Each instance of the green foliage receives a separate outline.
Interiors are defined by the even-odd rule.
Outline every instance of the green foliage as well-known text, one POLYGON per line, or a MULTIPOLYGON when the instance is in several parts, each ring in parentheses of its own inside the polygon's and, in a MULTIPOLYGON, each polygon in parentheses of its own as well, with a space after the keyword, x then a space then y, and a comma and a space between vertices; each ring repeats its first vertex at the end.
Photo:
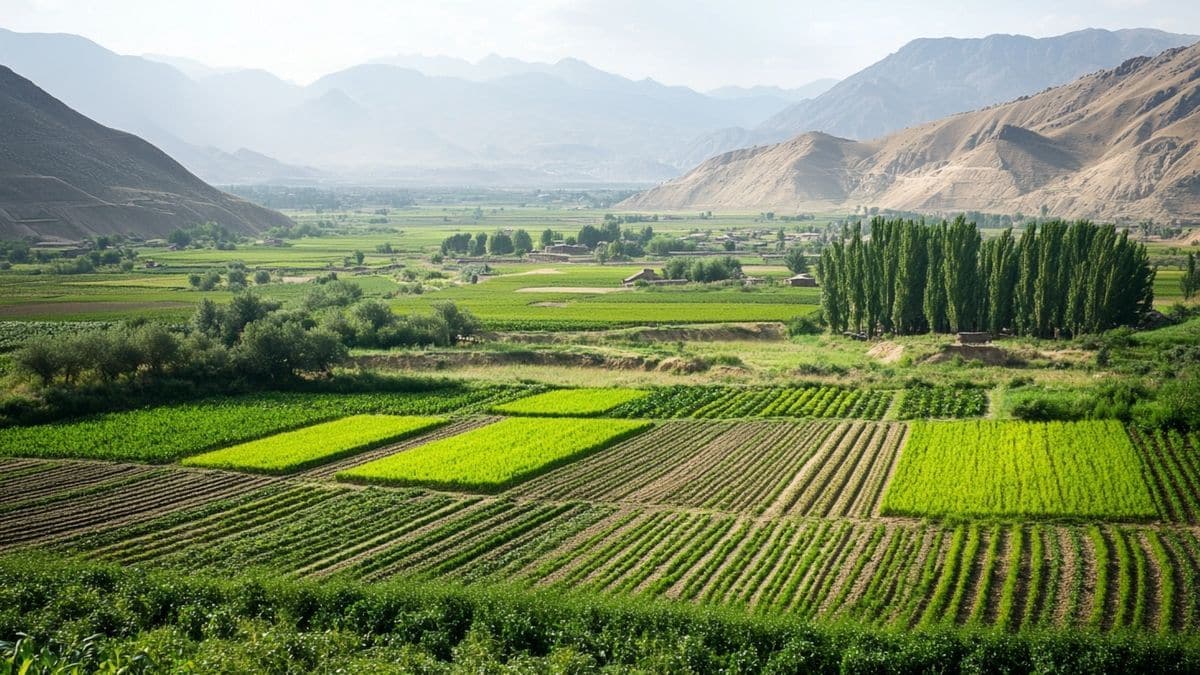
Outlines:
POLYGON ((648 428, 650 424, 636 421, 571 419, 510 418, 457 436, 433 442, 423 446, 341 471, 336 476, 344 480, 400 485, 412 485, 491 492, 499 490, 582 456, 603 448, 648 428))
POLYGON ((682 257, 671 258, 663 269, 663 274, 668 279, 685 279, 692 282, 701 283, 707 283, 742 278, 741 264, 737 259, 730 256, 711 259, 701 258, 690 259, 682 257))
POLYGON ((946 418, 981 417, 986 411, 988 402, 986 392, 981 388, 970 386, 941 386, 917 385, 906 389, 899 404, 898 415, 899 419, 946 418))
POLYGON ((1042 423, 977 421, 969 422, 916 422, 911 425, 908 439, 881 506, 882 514, 919 516, 1090 517, 1122 519, 1149 519, 1158 515, 1149 488, 1142 477, 1142 464, 1124 429, 1116 422, 1042 423))
POLYGON ((493 409, 496 413, 535 416, 570 417, 584 417, 597 415, 609 411, 617 406, 646 396, 648 392, 632 389, 597 388, 554 390, 499 405, 493 409))
POLYGON ((984 242, 978 229, 961 216, 953 222, 929 226, 911 221, 872 219, 868 239, 858 223, 824 250, 818 263, 824 314, 833 331, 852 330, 869 334, 1009 330, 1017 334, 1047 337, 1096 333, 1113 327, 1136 325, 1152 305, 1154 275, 1145 246, 1131 241, 1112 226, 1053 221, 1027 227, 1018 241, 1009 230, 984 242))
POLYGON ((341 581, 319 582, 237 574, 216 578, 28 556, 0 560, 0 640, 0 665, 46 651, 45 671, 79 661, 79 672, 120 672, 109 663, 137 672, 140 665, 162 672, 431 672, 891 672, 1131 672, 1186 673, 1200 669, 1200 646, 1193 637, 1122 634, 1109 636, 1073 631, 1012 635, 948 628, 888 631, 850 623, 832 626, 667 603, 625 600, 510 587, 472 588, 429 582, 356 583, 341 581), (30 635, 21 647, 14 646, 21 631, 30 635))
POLYGON ((446 418, 375 415, 356 415, 185 458, 183 465, 277 474, 292 472, 329 462, 427 431, 446 422, 446 418))

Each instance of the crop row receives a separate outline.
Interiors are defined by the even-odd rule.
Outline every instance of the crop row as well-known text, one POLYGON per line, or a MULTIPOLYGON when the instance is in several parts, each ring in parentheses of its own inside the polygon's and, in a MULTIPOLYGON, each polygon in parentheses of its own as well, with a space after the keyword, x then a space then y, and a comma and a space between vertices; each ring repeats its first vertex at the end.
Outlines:
POLYGON ((1200 522, 1200 434, 1185 435, 1175 431, 1141 431, 1131 427, 1130 432, 1142 456, 1146 469, 1147 480, 1157 507, 1164 519, 1193 523, 1200 522))
POLYGON ((582 388, 554 390, 515 400, 495 406, 492 411, 500 414, 566 417, 585 417, 597 415, 608 411, 622 404, 644 397, 646 392, 634 389, 606 388, 582 388))
POLYGON ((904 433, 901 425, 864 422, 793 422, 761 421, 736 423, 688 421, 663 423, 653 431, 546 474, 517 489, 518 494, 541 499, 584 499, 597 501, 676 505, 740 513, 867 517, 874 512, 904 433))
POLYGON ((155 490, 126 490, 121 501, 79 497, 40 514, 33 509, 0 517, 0 530, 7 536, 31 524, 52 540, 100 526, 107 529, 57 544, 59 550, 122 563, 200 571, 231 572, 257 568, 306 576, 344 576, 374 581, 396 577, 451 578, 466 582, 506 582, 618 595, 664 597, 818 620, 846 620, 899 629, 992 625, 1007 630, 1065 627, 1093 630, 1187 631, 1200 628, 1200 541, 1192 529, 1173 527, 875 521, 787 517, 761 518, 664 506, 604 506, 575 501, 548 502, 456 496, 412 490, 357 489, 276 481, 222 490, 200 478, 267 480, 202 472, 168 471, 155 490), (203 500, 163 497, 182 492, 208 494, 203 500), (140 509, 137 519, 121 507, 140 509))
POLYGON ((1115 421, 1048 423, 978 421, 974 422, 913 422, 908 439, 883 501, 882 513, 889 515, 928 516, 1085 517, 1138 520, 1152 519, 1159 513, 1143 474, 1143 464, 1123 427, 1115 421))
POLYGON ((530 388, 517 386, 493 386, 489 387, 451 387, 420 392, 353 394, 308 394, 278 393, 211 399, 195 403, 164 406, 98 415, 76 421, 0 429, 0 456, 48 458, 69 457, 126 461, 166 462, 182 457, 353 414, 426 415, 479 412, 499 402, 530 392, 530 388))
POLYGON ((893 391, 856 389, 814 384, 800 386, 751 388, 716 386, 691 386, 681 385, 654 389, 646 396, 617 407, 609 415, 619 417, 682 418, 686 417, 708 419, 723 418, 786 417, 847 418, 880 419, 892 402, 893 391))
POLYGON ((961 418, 982 416, 987 411, 988 399, 985 390, 977 387, 957 386, 914 386, 905 390, 900 399, 897 415, 901 419, 961 418))
POLYGON ((136 480, 106 481, 96 490, 69 489, 0 513, 0 550, 36 543, 40 544, 85 532, 91 532, 152 519, 160 515, 201 505, 253 490, 268 483, 272 479, 228 474, 157 469, 137 476, 136 480))

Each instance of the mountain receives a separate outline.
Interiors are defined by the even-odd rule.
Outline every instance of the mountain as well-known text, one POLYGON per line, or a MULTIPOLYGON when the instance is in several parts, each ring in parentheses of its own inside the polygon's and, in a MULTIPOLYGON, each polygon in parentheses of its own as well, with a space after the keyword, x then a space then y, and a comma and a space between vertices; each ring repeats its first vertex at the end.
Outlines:
POLYGON ((723 99, 768 98, 773 98, 795 103, 821 95, 838 83, 838 79, 828 78, 822 78, 794 88, 783 88, 776 86, 726 86, 705 92, 710 96, 723 99))
POLYGON ((1117 68, 1088 75, 1072 83, 983 110, 959 114, 870 141, 856 141, 812 131, 779 144, 734 151, 710 159, 686 175, 631 198, 620 206, 633 209, 834 209, 865 205, 901 210, 941 213, 975 210, 996 213, 1038 213, 1043 207, 1056 216, 1112 221, 1151 218, 1161 221, 1200 222, 1200 44, 1126 61, 1117 68))
MULTIPOLYGON (((248 126, 248 120, 265 114, 257 102, 273 97, 285 97, 286 90, 296 88, 261 71, 210 72, 198 83, 173 66, 153 59, 115 54, 87 39, 69 34, 19 33, 0 29, 0 63, 22 74, 72 108, 102 124, 133 133, 170 152, 190 169, 212 183, 234 183, 263 172, 260 163, 244 164, 237 151, 247 147, 257 149, 253 133, 229 133, 248 126)), ((313 170, 307 167, 279 165, 277 174, 285 176, 312 176, 313 170)))
POLYGON ((692 165, 679 163, 679 149, 700 134, 725 127, 758 125, 791 101, 758 96, 720 98, 646 79, 637 81, 603 71, 575 58, 537 64, 492 55, 475 64, 454 59, 403 57, 350 67, 300 87, 261 70, 227 71, 176 58, 121 56, 77 35, 25 34, 0 30, 0 62, 21 73, 73 108, 103 124, 134 133, 178 156, 181 163, 212 182, 229 183, 252 179, 310 182, 314 173, 323 179, 362 182, 408 181, 434 173, 442 180, 486 178, 496 183, 539 184, 594 182, 658 182, 692 165), (247 158, 241 150, 276 161, 270 172, 247 158))
POLYGON ((1152 56, 1170 48, 1189 45, 1200 40, 1198 36, 1173 34, 1151 29, 1106 30, 1089 29, 1043 39, 1017 35, 994 35, 977 39, 938 38, 914 40, 875 64, 843 80, 819 96, 793 104, 751 129, 724 130, 696 139, 680 157, 697 162, 729 149, 779 142, 804 132, 818 131, 844 138, 869 139, 960 112, 975 110, 1073 81, 1084 74, 1115 66, 1134 56, 1152 56))
POLYGON ((141 138, 103 126, 74 111, 8 67, 0 66, 0 171, 0 238, 10 239, 29 236, 77 239, 87 236, 115 233, 162 237, 176 228, 212 220, 241 233, 257 233, 274 226, 289 226, 292 222, 285 216, 224 193, 202 182, 171 158, 141 138))

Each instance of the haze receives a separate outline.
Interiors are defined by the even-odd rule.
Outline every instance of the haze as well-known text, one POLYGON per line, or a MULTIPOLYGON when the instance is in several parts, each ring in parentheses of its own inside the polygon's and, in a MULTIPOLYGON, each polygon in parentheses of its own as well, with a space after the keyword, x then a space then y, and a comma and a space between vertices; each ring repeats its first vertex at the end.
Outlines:
POLYGON ((155 0, 112 0, 103 4, 80 0, 6 0, 0 7, 0 26, 19 31, 78 33, 125 54, 155 53, 190 58, 210 65, 261 68, 300 83, 373 58, 397 54, 447 55, 476 61, 490 53, 544 62, 572 56, 614 73, 704 89, 733 84, 797 86, 821 77, 846 77, 918 37, 976 37, 994 33, 1017 33, 1041 37, 1086 28, 1152 27, 1178 33, 1200 33, 1200 4, 1183 0, 1072 0, 1065 2, 970 2, 941 0, 913 5, 884 0, 832 3, 749 0, 709 2, 614 0, 522 0, 415 2, 372 0, 333 3, 286 0, 215 0, 161 3, 155 0))

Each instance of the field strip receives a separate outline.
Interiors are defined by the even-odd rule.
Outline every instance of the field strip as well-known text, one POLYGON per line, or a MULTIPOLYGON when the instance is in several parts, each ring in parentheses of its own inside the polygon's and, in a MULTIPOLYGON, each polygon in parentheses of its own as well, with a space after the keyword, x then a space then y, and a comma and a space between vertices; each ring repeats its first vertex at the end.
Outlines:
POLYGON ((431 442, 453 436, 485 426, 499 420, 497 416, 484 416, 455 421, 437 428, 427 433, 416 436, 363 453, 357 454, 295 474, 299 478, 322 479, 332 479, 339 471, 431 442))

